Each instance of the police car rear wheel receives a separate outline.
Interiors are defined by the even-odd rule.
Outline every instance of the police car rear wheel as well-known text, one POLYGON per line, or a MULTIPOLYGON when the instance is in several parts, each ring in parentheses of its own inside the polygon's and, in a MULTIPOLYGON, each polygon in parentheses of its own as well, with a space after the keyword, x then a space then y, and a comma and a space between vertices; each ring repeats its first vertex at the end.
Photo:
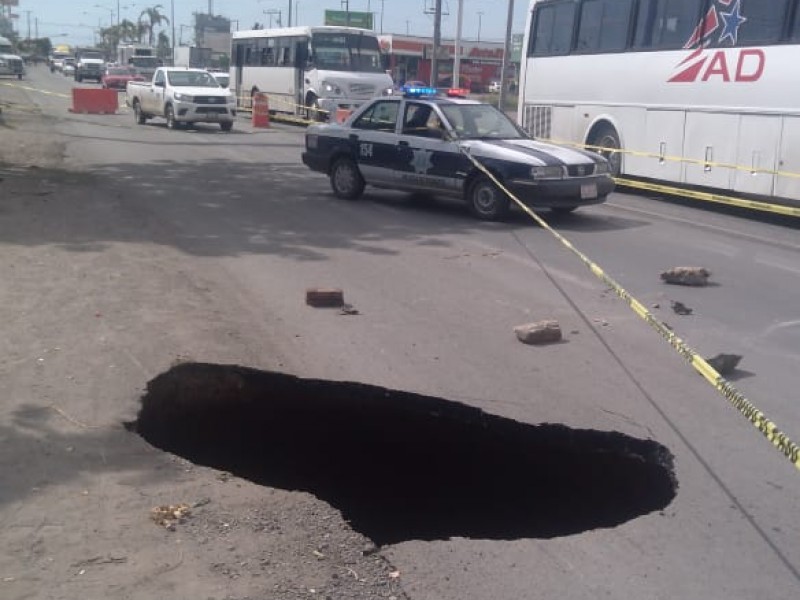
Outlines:
POLYGON ((345 199, 357 199, 363 192, 365 183, 355 163, 350 158, 340 158, 333 164, 330 174, 330 179, 332 190, 337 197, 345 199))
POLYGON ((492 182, 488 178, 482 177, 474 182, 470 189, 469 200, 471 212, 478 218, 484 220, 500 220, 508 213, 509 207, 509 198, 492 182))

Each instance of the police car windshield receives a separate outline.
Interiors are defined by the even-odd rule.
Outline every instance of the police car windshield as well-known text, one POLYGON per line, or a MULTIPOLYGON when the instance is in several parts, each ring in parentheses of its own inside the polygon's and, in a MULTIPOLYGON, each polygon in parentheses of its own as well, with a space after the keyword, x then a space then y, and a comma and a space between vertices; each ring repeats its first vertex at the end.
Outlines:
POLYGON ((460 139, 518 139, 527 137, 507 116, 491 105, 485 104, 441 104, 440 108, 460 139))
POLYGON ((315 33, 312 39, 313 55, 316 68, 327 70, 361 72, 383 72, 380 50, 377 39, 369 35, 342 33, 315 33))

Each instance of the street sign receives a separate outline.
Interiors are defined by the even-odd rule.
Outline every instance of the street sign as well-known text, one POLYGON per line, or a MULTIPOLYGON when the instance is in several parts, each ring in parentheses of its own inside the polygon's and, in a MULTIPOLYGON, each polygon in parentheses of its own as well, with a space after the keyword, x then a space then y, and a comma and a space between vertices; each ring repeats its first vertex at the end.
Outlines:
POLYGON ((510 46, 509 55, 510 62, 519 63, 521 62, 522 51, 523 41, 523 34, 513 34, 511 38, 511 42, 510 46))
POLYGON ((349 11, 349 23, 348 20, 348 11, 325 10, 325 19, 324 24, 334 26, 349 26, 373 30, 373 13, 369 12, 361 12, 349 11))

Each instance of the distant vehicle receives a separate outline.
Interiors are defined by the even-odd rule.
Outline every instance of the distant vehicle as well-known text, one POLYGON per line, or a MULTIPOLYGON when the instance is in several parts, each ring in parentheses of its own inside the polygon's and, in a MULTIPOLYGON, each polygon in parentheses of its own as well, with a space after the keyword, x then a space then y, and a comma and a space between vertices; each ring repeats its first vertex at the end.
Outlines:
POLYGON ((180 67, 197 68, 201 68, 205 69, 209 67, 211 63, 212 53, 212 48, 189 46, 179 46, 174 49, 174 62, 173 66, 180 67))
POLYGON ((136 73, 135 69, 125 66, 108 66, 101 80, 102 88, 112 89, 125 90, 129 81, 145 81, 144 77, 136 73))
POLYGON ((500 81, 491 81, 488 86, 488 92, 493 93, 499 93, 501 90, 501 85, 500 81))
POLYGON ((483 164, 527 206, 549 208, 555 212, 568 213, 579 207, 603 202, 614 187, 607 160, 601 155, 534 140, 494 106, 472 100, 433 96, 436 90, 410 88, 404 98, 396 96, 374 99, 342 123, 319 124, 308 127, 302 160, 310 169, 329 175, 334 195, 347 199, 359 198, 367 184, 382 188, 451 196, 464 199, 477 219, 500 221, 510 209, 510 198, 472 163, 467 154, 483 164))
POLYGON ((157 55, 156 49, 150 46, 139 44, 120 44, 117 49, 117 64, 124 66, 129 66, 135 68, 137 73, 147 79, 151 79, 157 68, 163 66, 163 62, 157 55))
POLYGON ((25 72, 23 59, 18 55, 14 54, 11 41, 4 37, 0 37, 0 76, 13 76, 20 80, 22 79, 25 72))
POLYGON ((393 83, 386 71, 376 32, 350 27, 318 26, 300 26, 288 28, 233 32, 232 44, 231 86, 237 97, 246 99, 248 106, 255 92, 269 93, 271 110, 305 115, 322 121, 339 108, 354 109, 375 97, 392 93, 393 83))
POLYGON ((100 83, 102 79, 105 66, 105 63, 102 51, 97 49, 85 49, 81 48, 76 50, 75 57, 76 60, 74 78, 76 82, 81 82, 85 79, 91 79, 100 83))
POLYGON ((210 71, 210 74, 217 80, 221 87, 228 88, 230 83, 230 75, 228 72, 218 71, 210 71))
POLYGON ((61 69, 62 75, 70 77, 74 77, 75 72, 76 70, 74 57, 67 57, 63 59, 63 63, 61 69))
POLYGON ((231 131, 236 115, 236 99, 230 90, 222 88, 214 77, 205 70, 173 67, 160 67, 156 71, 151 82, 131 81, 127 83, 127 104, 133 108, 136 122, 142 125, 150 118, 161 117, 165 119, 169 129, 176 129, 186 124, 201 122, 218 123, 223 131, 231 131))

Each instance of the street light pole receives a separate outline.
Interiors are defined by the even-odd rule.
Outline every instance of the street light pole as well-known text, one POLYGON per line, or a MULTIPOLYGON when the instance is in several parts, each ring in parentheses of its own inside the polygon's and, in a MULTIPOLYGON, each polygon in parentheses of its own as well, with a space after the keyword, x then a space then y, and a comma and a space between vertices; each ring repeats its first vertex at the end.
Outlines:
POLYGON ((501 67, 500 84, 500 89, 498 101, 498 107, 501 111, 505 110, 506 90, 506 80, 509 61, 509 54, 513 21, 514 0, 508 0, 508 6, 507 25, 504 43, 504 49, 501 67))
POLYGON ((442 5, 442 0, 436 0, 435 3, 434 28, 433 37, 433 55, 431 61, 431 87, 435 88, 438 84, 438 55, 440 50, 441 40, 441 27, 442 5))
POLYGON ((175 40, 176 36, 175 31, 175 13, 174 0, 171 0, 171 20, 172 38, 171 43, 172 65, 175 66, 175 40))
POLYGON ((454 56, 453 79, 453 86, 460 88, 460 74, 461 52, 462 27, 463 23, 463 0, 458 0, 458 5, 457 26, 454 50, 455 56, 454 56))
POLYGON ((484 13, 483 11, 479 11, 477 12, 478 20, 477 41, 479 43, 480 43, 481 35, 482 17, 484 13))

